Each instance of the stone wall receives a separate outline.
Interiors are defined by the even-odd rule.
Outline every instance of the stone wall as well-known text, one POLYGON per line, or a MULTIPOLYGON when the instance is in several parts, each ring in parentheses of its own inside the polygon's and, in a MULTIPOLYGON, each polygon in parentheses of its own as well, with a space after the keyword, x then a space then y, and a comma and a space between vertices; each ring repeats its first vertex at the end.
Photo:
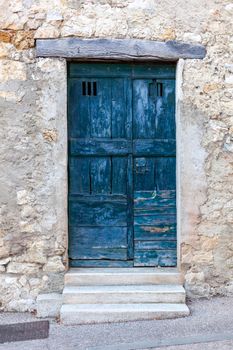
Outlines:
POLYGON ((208 48, 205 60, 184 60, 178 123, 179 137, 180 216, 181 268, 185 275, 187 291, 191 297, 233 293, 233 81, 233 2, 221 0, 194 0, 190 2, 183 0, 51 0, 0 0, 0 131, 1 135, 0 152, 0 213, 1 217, 0 236, 0 292, 1 308, 8 310, 34 310, 37 293, 62 291, 63 277, 67 262, 67 233, 66 200, 67 196, 66 147, 66 61, 57 59, 35 59, 35 38, 52 38, 74 36, 85 38, 93 37, 136 38, 164 41, 173 39, 204 44, 208 48))

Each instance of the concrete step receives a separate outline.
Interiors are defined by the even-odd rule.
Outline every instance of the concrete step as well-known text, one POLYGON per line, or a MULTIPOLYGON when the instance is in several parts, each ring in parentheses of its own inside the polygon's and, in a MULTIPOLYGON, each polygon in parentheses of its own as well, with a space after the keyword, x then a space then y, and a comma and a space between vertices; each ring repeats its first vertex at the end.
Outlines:
POLYGON ((155 304, 149 303, 145 304, 139 303, 141 304, 74 304, 70 305, 64 304, 61 309, 60 317, 63 324, 89 324, 94 323, 117 322, 141 320, 158 319, 174 318, 187 316, 189 315, 189 311, 188 307, 184 304, 173 304, 163 303, 155 304))
POLYGON ((66 286, 63 291, 63 304, 110 304, 125 303, 123 304, 132 303, 185 303, 185 289, 180 285, 127 285, 123 286, 121 285, 113 286, 115 285, 108 286, 102 285, 104 286, 66 286))
POLYGON ((65 275, 65 285, 79 286, 98 285, 147 285, 151 284, 155 285, 166 284, 183 284, 183 280, 181 275, 176 268, 108 268, 71 268, 65 275))

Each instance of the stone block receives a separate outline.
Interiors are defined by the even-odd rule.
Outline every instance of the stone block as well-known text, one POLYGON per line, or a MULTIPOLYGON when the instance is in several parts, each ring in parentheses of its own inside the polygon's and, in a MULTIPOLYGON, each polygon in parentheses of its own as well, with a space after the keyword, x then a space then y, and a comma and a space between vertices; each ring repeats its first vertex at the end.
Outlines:
POLYGON ((27 79, 26 72, 26 65, 22 62, 6 60, 1 60, 0 63, 0 72, 1 80, 2 82, 12 80, 17 81, 17 80, 21 81, 25 81, 27 79))
POLYGON ((63 16, 61 12, 54 10, 53 11, 49 11, 47 14, 47 18, 46 18, 48 22, 58 21, 62 21, 63 20, 63 16))
POLYGON ((213 261, 213 252, 211 251, 199 251, 201 252, 196 252, 194 256, 193 255, 192 263, 197 264, 200 266, 205 265, 211 264, 213 261))
POLYGON ((30 311, 34 311, 35 309, 35 300, 31 298, 26 299, 20 298, 22 299, 12 299, 9 303, 9 311, 24 312, 30 311))
POLYGON ((184 33, 184 37, 183 35, 184 41, 191 42, 195 42, 200 43, 201 41, 201 35, 190 32, 186 32, 188 33, 184 33))
POLYGON ((48 23, 49 24, 44 24, 36 30, 34 37, 37 38, 55 38, 59 37, 60 33, 59 29, 55 26, 52 25, 48 23))
POLYGON ((16 274, 20 273, 31 274, 37 274, 39 271, 40 266, 38 264, 30 263, 11 262, 10 262, 7 267, 7 273, 11 273, 16 274))
POLYGON ((204 93, 208 94, 208 93, 216 90, 220 90, 222 88, 222 84, 216 83, 208 83, 206 84, 205 84, 203 89, 204 93))
POLYGON ((65 268, 64 264, 63 264, 60 256, 54 256, 49 258, 47 263, 44 265, 43 270, 45 272, 62 272, 66 269, 65 268))
MULTIPOLYGON (((17 102, 17 101, 19 102, 20 97, 18 96, 17 95, 15 92, 5 91, 0 91, 0 98, 4 99, 5 101, 12 102, 17 102)), ((1 54, 0 56, 1 58, 1 54)))
POLYGON ((49 293, 47 294, 41 294, 37 296, 36 303, 37 317, 41 318, 52 317, 59 317, 62 304, 62 294, 56 293, 49 293))
POLYGON ((1 30, 0 31, 0 41, 6 43, 10 43, 13 35, 11 31, 1 30))
POLYGON ((6 257, 8 258, 0 259, 0 265, 6 265, 11 261, 11 257, 6 257))
POLYGON ((233 85, 233 74, 230 74, 226 75, 225 79, 225 83, 228 84, 229 84, 233 85))
POLYGON ((25 276, 21 276, 18 282, 23 286, 25 286, 27 283, 27 278, 25 276))
POLYGON ((9 56, 11 47, 12 47, 12 45, 8 43, 2 42, 0 42, 0 57, 1 59, 6 58, 9 56))
POLYGON ((12 42, 17 49, 22 50, 28 49, 34 47, 34 35, 35 31, 33 30, 29 30, 27 31, 17 31, 12 40, 12 42))
POLYGON ((21 190, 17 192, 17 201, 18 205, 23 205, 28 203, 29 201, 29 195, 28 191, 24 190, 21 190))
POLYGON ((161 37, 161 39, 166 41, 169 40, 175 40, 176 38, 176 34, 174 28, 166 28, 161 37))
POLYGON ((186 273, 185 279, 187 284, 194 284, 201 283, 205 281, 205 277, 203 272, 202 271, 200 272, 191 272, 187 274, 186 273))
POLYGON ((57 131, 55 130, 49 130, 47 129, 43 131, 43 137, 46 141, 51 142, 56 142, 57 140, 57 131))

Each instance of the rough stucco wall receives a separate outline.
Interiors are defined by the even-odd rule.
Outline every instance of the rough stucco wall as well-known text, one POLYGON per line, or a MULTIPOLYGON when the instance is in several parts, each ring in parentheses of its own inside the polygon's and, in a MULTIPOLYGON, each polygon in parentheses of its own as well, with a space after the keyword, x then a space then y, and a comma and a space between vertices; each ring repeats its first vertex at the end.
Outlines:
POLYGON ((1 137, 1 143, 0 198, 1 202, 0 259, 0 292, 1 306, 9 310, 19 310, 23 311, 34 308, 35 298, 39 292, 62 290, 66 241, 66 140, 66 80, 66 62, 57 60, 37 60, 36 65, 34 59, 28 58, 28 52, 24 51, 20 61, 0 60, 1 72, 0 95, 1 117, 0 121, 1 137))
POLYGON ((233 68, 233 2, 221 0, 192 0, 188 5, 186 0, 169 1, 165 0, 51 0, 0 0, 0 130, 1 134, 0 155, 0 212, 1 216, 0 239, 0 295, 2 307, 9 310, 32 310, 35 306, 35 297, 39 292, 62 291, 66 257, 67 236, 66 199, 66 66, 65 60, 51 59, 35 59, 34 38, 49 38, 73 36, 84 37, 142 38, 162 41, 172 39, 201 43, 207 46, 207 57, 203 60, 188 60, 184 62, 182 93, 180 104, 179 148, 181 191, 180 214, 181 265, 186 277, 186 287, 190 296, 208 296, 216 294, 233 293, 233 209, 233 68))

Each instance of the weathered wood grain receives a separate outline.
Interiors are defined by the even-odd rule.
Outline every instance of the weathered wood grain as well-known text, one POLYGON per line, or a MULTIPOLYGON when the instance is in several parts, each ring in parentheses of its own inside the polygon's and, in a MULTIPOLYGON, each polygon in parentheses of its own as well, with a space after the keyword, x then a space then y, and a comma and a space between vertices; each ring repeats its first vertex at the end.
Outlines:
POLYGON ((154 215, 176 215, 176 209, 175 207, 167 206, 162 207, 152 206, 147 206, 149 207, 138 208, 134 209, 134 215, 137 216, 142 216, 147 215, 145 216, 154 215))
POLYGON ((133 83, 133 124, 134 142, 133 146, 134 162, 134 262, 136 266, 176 266, 176 162, 175 158, 176 154, 175 111, 175 84, 174 80, 168 79, 135 79, 133 83))
POLYGON ((127 226, 127 214, 126 216, 127 205, 126 201, 124 202, 114 201, 96 202, 82 201, 84 202, 69 200, 69 224, 75 226, 121 226, 127 226))
POLYGON ((69 201, 86 202, 90 202, 88 203, 95 202, 104 202, 108 201, 112 202, 126 202, 127 198, 127 196, 123 194, 92 194, 92 195, 84 193, 70 193, 69 200, 69 201))
POLYGON ((142 215, 135 215, 134 218, 134 225, 147 225, 151 226, 164 225, 172 225, 176 223, 176 214, 167 214, 169 215, 164 214, 144 215, 146 214, 142 215))
POLYGON ((139 140, 134 140, 133 145, 133 154, 137 155, 138 156, 158 156, 162 154, 165 156, 175 156, 176 152, 176 143, 175 139, 162 139, 164 140, 158 139, 143 139, 139 140))
POLYGON ((124 260, 96 259, 70 259, 70 266, 73 267, 133 267, 133 260, 124 260))
POLYGON ((176 249, 177 245, 176 240, 155 240, 151 241, 145 240, 141 240, 143 241, 135 241, 135 249, 138 250, 149 250, 147 251, 154 250, 163 250, 176 249))
MULTIPOLYGON (((86 63, 81 62, 77 63, 70 63, 68 66, 68 76, 71 83, 75 78, 84 78, 93 79, 93 77, 98 78, 111 78, 120 79, 118 78, 128 79, 131 86, 131 79, 141 78, 145 79, 146 78, 156 77, 156 79, 175 79, 176 73, 176 68, 175 64, 165 64, 157 62, 145 63, 144 61, 142 66, 135 63, 129 63, 125 62, 124 64, 110 63, 109 62, 102 64, 93 62, 91 63, 86 63)), ((130 109, 132 106, 130 103, 130 109)))
POLYGON ((156 191, 135 191, 134 194, 134 205, 135 209, 147 207, 175 207, 176 205, 176 191, 174 190, 164 190, 160 191, 154 190, 156 191))
POLYGON ((176 225, 160 225, 154 226, 135 226, 134 229, 134 239, 135 241, 142 240, 146 241, 159 240, 176 240, 176 225))
POLYGON ((104 227, 84 227, 70 226, 71 236, 70 234, 71 245, 76 244, 82 246, 86 248, 90 245, 94 249, 99 249, 100 247, 107 248, 126 248, 127 244, 127 238, 126 234, 127 228, 125 227, 118 227, 114 226, 104 227))
POLYGON ((169 267, 176 266, 177 258, 177 254, 175 249, 173 250, 136 250, 135 252, 134 261, 134 265, 137 266, 165 266, 169 267))
POLYGON ((132 152, 132 147, 131 142, 130 142, 126 140, 113 140, 115 139, 109 140, 87 139, 75 139, 73 138, 69 140, 70 153, 72 156, 87 155, 126 155, 132 152))
POLYGON ((71 258, 75 259, 79 259, 90 260, 96 259, 123 260, 127 260, 127 249, 121 248, 105 248, 101 247, 97 248, 93 248, 90 246, 85 248, 81 245, 78 250, 77 245, 73 246, 72 246, 70 250, 70 254, 71 258))
POLYGON ((205 57, 206 51, 205 47, 201 45, 174 41, 161 42, 135 39, 90 39, 68 38, 63 38, 59 39, 36 39, 36 51, 37 57, 58 57, 82 59, 115 59, 128 60, 161 60, 176 61, 180 58, 188 58, 201 59, 205 57))
POLYGON ((117 259, 127 260, 127 227, 79 227, 71 226, 69 229, 70 234, 69 237, 69 256, 73 259, 108 259, 119 260, 117 259))
POLYGON ((134 236, 133 238, 134 230, 134 218, 133 197, 133 193, 134 189, 133 180, 133 170, 132 172, 133 166, 133 158, 132 154, 128 156, 128 164, 127 175, 128 173, 127 182, 127 215, 128 235, 128 255, 129 259, 133 258, 134 243, 133 242, 134 236))

